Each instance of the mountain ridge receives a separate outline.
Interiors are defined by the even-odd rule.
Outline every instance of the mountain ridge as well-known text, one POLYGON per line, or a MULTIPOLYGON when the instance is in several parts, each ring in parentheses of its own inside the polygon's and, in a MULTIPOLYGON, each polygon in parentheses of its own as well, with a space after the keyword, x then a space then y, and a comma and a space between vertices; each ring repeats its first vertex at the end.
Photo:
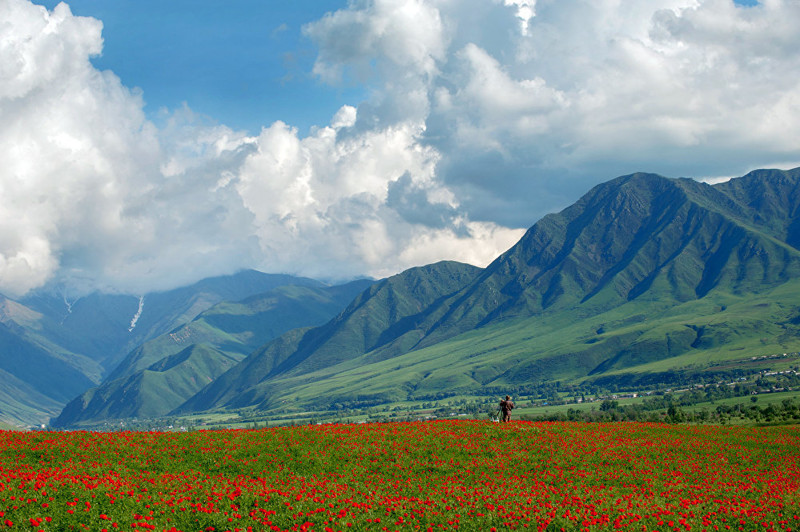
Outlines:
MULTIPOLYGON (((688 314, 675 320, 670 314, 698 309, 725 308, 739 300, 790 285, 800 272, 800 252, 786 241, 798 225, 796 194, 800 171, 755 171, 724 186, 641 173, 624 176, 596 186, 572 206, 543 218, 529 229, 516 245, 496 259, 458 292, 441 295, 426 309, 407 317, 413 325, 392 331, 388 325, 381 333, 382 345, 352 343, 352 360, 360 360, 362 369, 393 360, 398 368, 383 369, 396 377, 374 377, 383 384, 372 389, 374 397, 404 398, 419 378, 430 378, 401 370, 402 360, 414 360, 409 366, 424 366, 423 352, 437 353, 463 336, 477 338, 476 331, 503 336, 503 330, 525 322, 532 331, 538 323, 575 321, 587 323, 586 344, 576 351, 575 342, 550 339, 554 348, 530 351, 531 339, 492 348, 508 367, 492 373, 492 356, 465 348, 482 373, 469 370, 451 376, 453 385, 480 387, 537 381, 538 376, 556 375, 554 366, 585 368, 560 373, 575 379, 595 378, 610 372, 691 356, 705 356, 702 347, 725 345, 721 335, 732 333, 721 325, 709 326, 705 315, 688 314), (634 309, 641 317, 627 324, 616 316, 634 309), (614 317, 619 326, 593 324, 604 316, 614 317), (649 311, 660 321, 654 328, 647 328, 649 311), (470 374, 495 375, 476 380, 470 374), (590 324, 602 333, 592 336, 590 324), (767 186, 758 182, 764 179, 774 180, 767 186)), ((249 386, 234 383, 235 367, 174 412, 252 407, 257 410, 276 405, 293 390, 324 386, 345 374, 354 387, 357 363, 334 357, 327 366, 311 366, 297 370, 312 354, 298 348, 296 340, 285 338, 265 346, 240 363, 255 370, 260 356, 282 357, 284 365, 248 374, 249 386)), ((753 314, 742 317, 741 326, 750 334, 762 318, 753 314)), ((299 403, 306 407, 315 402, 308 393, 299 403)), ((558 335, 558 327, 547 334, 558 335)))
MULTIPOLYGON (((367 287, 324 321, 285 331, 265 343, 257 343, 264 331, 257 294, 248 302, 218 301, 182 324, 175 310, 172 325, 140 323, 162 333, 131 349, 111 372, 98 359, 64 350, 59 356, 113 377, 103 385, 74 399, 53 422, 59 426, 80 426, 81 422, 132 416, 155 416, 226 411, 270 412, 338 408, 344 404, 377 404, 419 399, 459 391, 481 394, 500 389, 560 381, 578 384, 683 380, 713 375, 714 364, 763 349, 800 350, 800 170, 758 170, 715 186, 688 178, 669 178, 641 171, 596 185, 573 204, 534 223, 516 244, 483 269, 450 261, 413 268, 367 287), (163 401, 155 391, 160 385, 172 388, 163 401)), ((27 332, 36 314, 43 306, 9 309, 18 317, 5 325, 27 332)), ((303 291, 313 308, 315 280, 308 285, 283 289, 286 301, 303 291)), ((191 312, 201 298, 184 300, 183 312, 191 312)))

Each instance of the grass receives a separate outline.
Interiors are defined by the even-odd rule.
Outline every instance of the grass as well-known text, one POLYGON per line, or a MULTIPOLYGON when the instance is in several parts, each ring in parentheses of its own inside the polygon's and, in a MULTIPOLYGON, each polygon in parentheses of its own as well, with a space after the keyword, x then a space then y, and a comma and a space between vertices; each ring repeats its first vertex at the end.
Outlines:
POLYGON ((175 531, 228 530, 436 530, 488 531, 500 529, 521 529, 606 531, 625 525, 635 530, 758 528, 769 522, 772 528, 790 530, 800 518, 796 487, 800 480, 800 459, 797 427, 740 428, 671 426, 658 424, 492 423, 485 421, 441 421, 429 423, 378 423, 176 433, 128 432, 0 433, 0 480, 6 488, 0 493, 1 525, 13 529, 52 530, 145 529, 175 531))

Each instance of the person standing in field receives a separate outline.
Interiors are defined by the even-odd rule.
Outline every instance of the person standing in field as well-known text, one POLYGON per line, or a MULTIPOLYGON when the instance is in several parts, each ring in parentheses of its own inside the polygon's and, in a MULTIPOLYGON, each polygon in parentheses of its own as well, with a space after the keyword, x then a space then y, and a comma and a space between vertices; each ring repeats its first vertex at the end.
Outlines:
POLYGON ((512 411, 515 406, 510 397, 510 396, 506 395, 505 399, 500 401, 501 419, 502 422, 506 422, 510 421, 511 409, 512 411))

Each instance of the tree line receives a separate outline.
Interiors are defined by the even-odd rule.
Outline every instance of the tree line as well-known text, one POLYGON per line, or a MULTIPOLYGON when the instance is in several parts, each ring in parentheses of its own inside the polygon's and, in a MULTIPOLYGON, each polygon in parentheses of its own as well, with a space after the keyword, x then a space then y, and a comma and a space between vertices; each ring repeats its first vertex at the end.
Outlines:
POLYGON ((781 403, 771 403, 762 407, 757 404, 758 396, 751 396, 749 400, 732 405, 728 404, 689 410, 684 408, 688 406, 685 401, 668 396, 664 396, 638 404, 620 405, 618 401, 607 399, 601 403, 599 409, 585 410, 570 408, 565 412, 534 415, 528 414, 519 417, 524 420, 542 421, 618 422, 623 421, 682 423, 728 423, 737 419, 760 423, 800 423, 800 404, 793 398, 784 399, 781 403))

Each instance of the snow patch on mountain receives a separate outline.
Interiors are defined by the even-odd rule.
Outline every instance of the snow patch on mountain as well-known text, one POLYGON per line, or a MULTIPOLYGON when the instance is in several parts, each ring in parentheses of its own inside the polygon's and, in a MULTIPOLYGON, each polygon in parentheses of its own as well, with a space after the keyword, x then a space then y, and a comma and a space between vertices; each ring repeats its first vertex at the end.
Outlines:
POLYGON ((142 313, 144 304, 144 296, 140 296, 139 299, 138 307, 137 311, 132 318, 129 328, 129 333, 133 331, 142 313))

